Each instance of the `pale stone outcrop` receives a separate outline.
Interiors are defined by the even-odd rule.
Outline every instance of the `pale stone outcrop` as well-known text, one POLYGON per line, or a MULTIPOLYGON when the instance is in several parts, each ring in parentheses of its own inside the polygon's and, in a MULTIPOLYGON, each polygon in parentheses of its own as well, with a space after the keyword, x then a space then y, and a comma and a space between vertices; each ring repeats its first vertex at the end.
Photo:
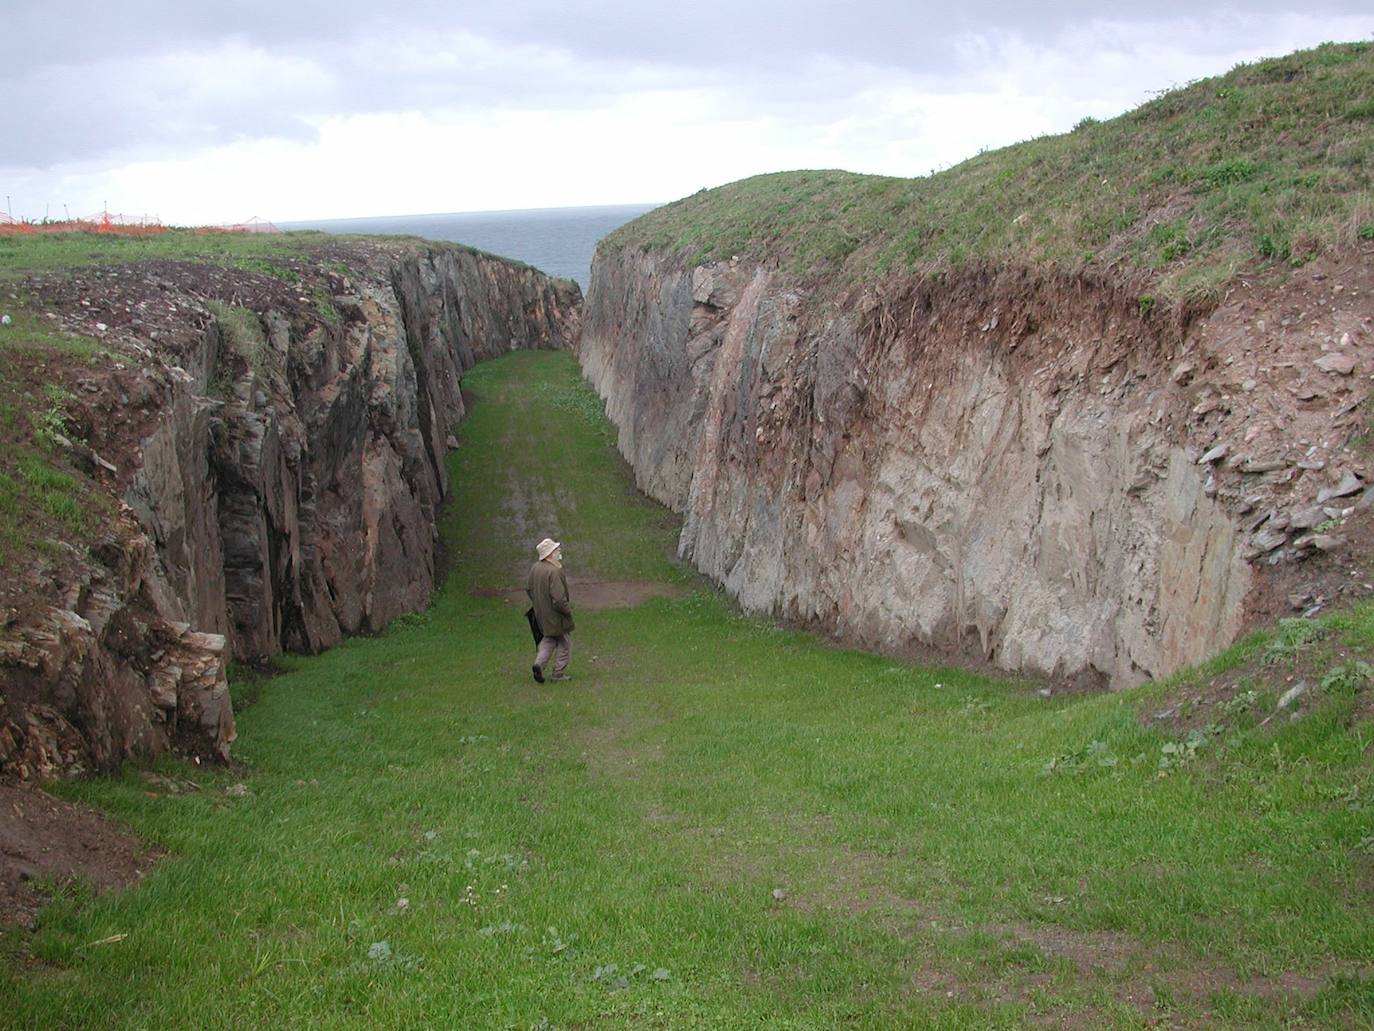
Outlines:
POLYGON ((1205 318, 1180 323, 1148 318, 1128 284, 1033 269, 967 269, 927 281, 886 282, 881 291, 809 288, 764 265, 742 259, 693 268, 662 254, 629 249, 600 252, 593 269, 579 358, 618 429, 618 442, 642 489, 684 515, 679 554, 724 587, 745 609, 815 625, 864 646, 897 652, 924 646, 984 658, 1007 670, 1123 686, 1198 661, 1231 642, 1242 624, 1254 560, 1294 558, 1303 543, 1276 525, 1273 547, 1257 552, 1247 511, 1305 502, 1339 466, 1358 485, 1359 456, 1344 446, 1359 419, 1347 417, 1368 389, 1335 375, 1341 409, 1300 410, 1307 372, 1300 355, 1340 339, 1370 367, 1369 302, 1330 311, 1308 341, 1265 330, 1264 313, 1294 300, 1243 293, 1205 318))

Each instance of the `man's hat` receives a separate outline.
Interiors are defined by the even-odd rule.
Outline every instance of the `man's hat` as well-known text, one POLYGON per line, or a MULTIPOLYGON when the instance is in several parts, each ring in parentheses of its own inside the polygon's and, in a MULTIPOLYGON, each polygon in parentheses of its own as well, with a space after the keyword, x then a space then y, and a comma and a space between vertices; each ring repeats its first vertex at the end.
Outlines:
POLYGON ((544 538, 537 546, 537 555, 540 560, 546 559, 555 551, 561 547, 560 543, 555 541, 550 538, 544 538))

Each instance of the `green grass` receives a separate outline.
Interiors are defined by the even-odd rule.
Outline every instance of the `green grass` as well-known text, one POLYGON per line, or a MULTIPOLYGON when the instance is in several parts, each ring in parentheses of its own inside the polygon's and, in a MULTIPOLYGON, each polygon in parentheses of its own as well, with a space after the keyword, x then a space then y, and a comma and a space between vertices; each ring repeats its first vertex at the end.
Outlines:
MULTIPOLYGON (((240 772, 161 764, 162 772, 198 781, 201 791, 170 795, 130 768, 120 778, 57 785, 59 792, 106 808, 170 854, 137 889, 105 897, 64 889, 30 940, 10 932, 0 993, 0 1025, 13 1027, 1016 1028, 1040 1020, 1054 1026, 1366 1026, 1374 1019, 1373 782, 1368 754, 1374 726, 1353 716, 1360 687, 1334 683, 1332 699, 1300 722, 1261 728, 1248 710, 1191 752, 1136 718, 1163 687, 1125 694, 1043 699, 1020 685, 850 652, 741 616, 671 563, 672 521, 633 493, 592 395, 567 355, 517 354, 475 368, 467 383, 479 396, 452 461, 455 492, 444 521, 454 572, 430 609, 316 658, 291 658, 282 677, 240 686, 240 772), (685 593, 628 610, 579 611, 571 684, 535 686, 521 605, 473 596, 471 588, 519 583, 536 539, 562 538, 570 575, 678 581, 685 593), (1280 976, 1310 978, 1303 995, 1285 995, 1280 976)), ((1374 645, 1374 611, 1353 610, 1328 635, 1374 645)), ((1218 666, 1230 668, 1269 647, 1257 636, 1218 666)), ((1283 648, 1316 637, 1292 629, 1283 648)))
MULTIPOLYGON (((95 527, 98 517, 109 512, 109 502, 82 477, 75 476, 65 444, 75 438, 66 406, 74 399, 66 389, 52 382, 30 390, 9 375, 13 370, 12 355, 0 352, 0 574, 9 572, 36 548, 46 550, 56 547, 55 538, 79 544, 87 533, 95 527)), ((57 357, 66 357, 69 352, 63 351, 57 357)))
POLYGON ((204 234, 188 230, 172 230, 165 233, 146 236, 125 236, 91 233, 66 233, 0 236, 0 277, 12 275, 17 271, 46 271, 93 265, 114 265, 151 260, 193 261, 237 266, 283 275, 280 267, 271 261, 301 254, 305 248, 328 239, 323 233, 297 232, 277 234, 235 233, 204 234))
MULTIPOLYGON (((292 264, 302 260, 315 261, 320 249, 356 245, 440 249, 472 253, 522 268, 533 268, 527 264, 459 244, 397 235, 331 234, 315 231, 294 231, 282 233, 200 233, 193 230, 175 228, 163 233, 144 236, 124 236, 85 232, 0 236, 0 282, 17 280, 22 274, 94 266, 114 266, 151 261, 181 261, 240 269, 268 275, 294 286, 301 284, 302 273, 292 264)), ((355 276, 348 264, 331 258, 323 266, 336 274, 355 276)), ((329 298, 316 298, 317 308, 328 319, 329 298)))
POLYGON ((0 303, 0 311, 10 315, 12 320, 10 326, 0 326, 0 357, 7 352, 50 353, 77 358, 83 361, 93 361, 109 353, 102 345, 90 338, 64 332, 56 328, 38 313, 26 307, 27 299, 19 299, 0 303))
POLYGON ((693 263, 746 255, 774 260, 796 275, 851 278, 897 273, 933 273, 972 261, 1048 263, 1067 268, 1132 266, 1158 283, 1154 293, 1171 298, 1211 299, 1241 270, 1274 263, 1302 264, 1323 251, 1362 239, 1374 218, 1374 142, 1368 113, 1374 101, 1374 47, 1367 43, 1334 44, 1237 68, 1224 76, 1200 80, 1109 121, 1084 120, 1071 134, 1038 138, 977 156, 944 172, 917 179, 865 176, 836 170, 787 172, 760 176, 697 194, 649 213, 613 234, 602 246, 608 251, 631 247, 674 251, 693 263))

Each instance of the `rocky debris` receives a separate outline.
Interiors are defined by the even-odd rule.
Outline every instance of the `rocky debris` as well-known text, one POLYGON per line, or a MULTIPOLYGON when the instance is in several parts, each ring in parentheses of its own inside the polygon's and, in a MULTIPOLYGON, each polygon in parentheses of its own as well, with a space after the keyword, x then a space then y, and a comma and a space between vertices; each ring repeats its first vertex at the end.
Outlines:
POLYGON ((1287 541, 1287 534, 1277 529, 1267 528, 1251 537, 1251 546, 1247 551, 1250 557, 1254 557, 1266 554, 1284 545, 1287 541))
POLYGON ((1324 522, 1328 517, 1319 505, 1292 513, 1290 520, 1290 525, 1293 529, 1302 530, 1310 529, 1324 522))
POLYGON ((1356 366, 1355 360, 1348 355, 1337 352, 1333 352, 1324 355, 1313 361, 1314 366, 1324 372, 1347 376, 1352 374, 1356 366))
POLYGON ((1302 591, 1292 592, 1288 594, 1287 598, 1290 608, 1295 611, 1301 611, 1313 604, 1316 599, 1310 590, 1308 591, 1302 591))
POLYGON ((1312 683, 1305 678, 1297 682, 1282 695, 1276 704, 1276 708, 1280 710, 1287 709, 1300 699, 1312 689, 1312 683))
MULTIPOLYGON (((27 619, 7 627, 0 641, 0 669, 6 686, 0 705, 0 769, 25 779, 45 778, 109 768, 130 757, 151 759, 176 745, 188 753, 226 761, 236 733, 226 680, 225 638, 170 625, 148 610, 136 592, 110 571, 94 580, 78 610, 39 608, 27 619)), ((137 575, 145 574, 148 567, 136 562, 129 567, 137 575)))
POLYGON ((1347 472, 1335 487, 1325 488, 1318 492, 1316 500, 1318 505, 1322 505, 1329 500, 1349 496, 1361 491, 1364 486, 1362 479, 1353 473, 1347 472))

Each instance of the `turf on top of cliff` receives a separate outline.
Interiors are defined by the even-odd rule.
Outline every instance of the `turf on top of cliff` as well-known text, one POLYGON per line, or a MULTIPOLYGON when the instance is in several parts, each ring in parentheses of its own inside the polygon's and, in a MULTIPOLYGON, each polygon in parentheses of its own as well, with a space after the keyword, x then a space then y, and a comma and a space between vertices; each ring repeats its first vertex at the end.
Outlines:
POLYGON ((451 241, 435 241, 404 235, 329 234, 307 230, 280 233, 202 233, 193 229, 175 228, 153 235, 129 236, 84 232, 0 236, 0 283, 24 273, 91 266, 109 266, 154 260, 179 261, 225 267, 237 267, 289 279, 292 274, 289 265, 293 258, 305 259, 326 250, 333 252, 343 248, 379 249, 412 246, 455 250, 490 257, 515 266, 529 268, 528 264, 451 241))
POLYGON ((603 247, 676 251, 694 264, 738 255, 778 260, 789 273, 851 278, 948 268, 972 260, 1049 262, 1067 268, 1100 267, 1143 271, 1168 296, 1204 300, 1245 269, 1303 264, 1322 251, 1357 238, 1374 239, 1374 45, 1362 43, 1335 44, 1238 67, 1228 74, 1191 83, 1108 122, 1085 119, 1070 133, 1039 138, 980 155, 944 172, 914 179, 861 175, 834 170, 789 172, 759 176, 693 195, 644 215, 608 238, 603 247))

